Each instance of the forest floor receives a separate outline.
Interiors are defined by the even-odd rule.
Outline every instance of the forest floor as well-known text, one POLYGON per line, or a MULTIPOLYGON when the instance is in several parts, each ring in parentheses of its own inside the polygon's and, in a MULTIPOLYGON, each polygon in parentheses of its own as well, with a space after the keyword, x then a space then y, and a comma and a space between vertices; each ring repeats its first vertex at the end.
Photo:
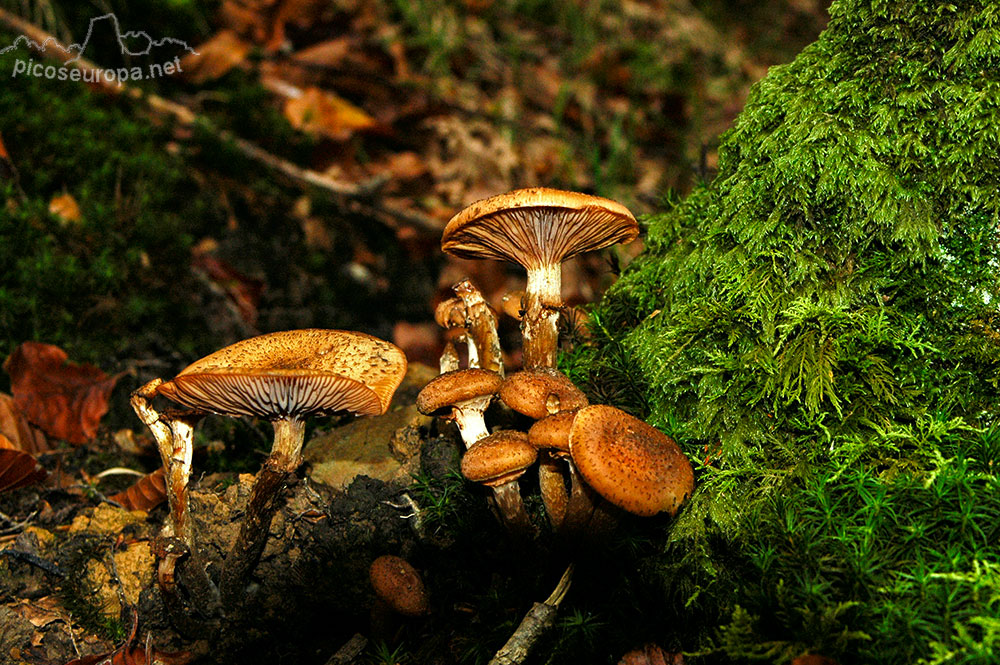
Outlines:
MULTIPOLYGON (((476 199, 534 184, 594 193, 621 201, 638 215, 662 209, 715 171, 717 141, 768 67, 788 61, 823 29, 826 3, 821 0, 595 2, 278 0, 72 3, 0 1, 0 238, 0 356, 9 357, 0 385, 0 443, 10 444, 0 482, 0 661, 32 664, 176 662, 325 662, 356 633, 368 640, 357 662, 486 663, 530 607, 550 593, 575 547, 546 532, 535 504, 541 532, 529 542, 511 542, 478 493, 457 475, 458 443, 451 428, 416 414, 413 402, 444 344, 432 310, 460 278, 471 277, 494 307, 525 278, 511 266, 446 258, 439 249, 440 231, 451 216, 476 199), (210 639, 178 630, 152 582, 155 538, 166 516, 155 446, 128 406, 130 392, 154 377, 168 378, 197 358, 233 341, 266 331, 309 327, 354 329, 394 341, 411 359, 411 371, 385 420, 311 422, 304 470, 287 493, 257 576, 260 604, 210 639), (366 566, 382 553, 404 554, 423 571, 433 597, 431 615, 411 621, 373 617, 366 566), (129 81, 91 85, 60 79, 56 46, 42 53, 15 40, 28 33, 72 44, 88 38, 80 67, 137 73, 129 81), (128 31, 143 31, 156 40, 155 49, 122 51, 128 31), (406 518, 404 493, 423 511, 419 530, 406 518), (172 76, 150 66, 177 63, 172 76)), ((532 662, 617 662, 626 651, 655 639, 663 599, 637 574, 662 522, 625 523, 615 544, 587 545, 559 621, 532 662)), ((267 423, 208 419, 197 431, 192 509, 210 562, 221 559, 248 483, 270 445, 267 423)), ((572 306, 595 301, 642 243, 566 263, 563 298, 572 306)), ((511 368, 519 363, 517 322, 505 317, 501 331, 511 368)))

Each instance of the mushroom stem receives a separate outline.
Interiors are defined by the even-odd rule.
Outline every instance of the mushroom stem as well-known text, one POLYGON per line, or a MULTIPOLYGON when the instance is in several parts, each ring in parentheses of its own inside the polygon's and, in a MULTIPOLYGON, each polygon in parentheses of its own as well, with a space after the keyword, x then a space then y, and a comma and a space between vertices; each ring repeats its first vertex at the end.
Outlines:
POLYGON ((572 459, 567 459, 571 483, 569 502, 561 526, 561 530, 573 534, 580 533, 589 522, 595 510, 595 499, 594 492, 582 479, 572 459))
POLYGON ((284 487, 287 478, 300 464, 305 425, 304 421, 296 418, 286 418, 273 421, 275 437, 271 454, 255 478, 240 530, 224 562, 220 576, 220 593, 223 604, 227 607, 234 607, 242 600, 243 592, 249 578, 259 561, 267 541, 271 521, 278 507, 277 498, 284 487))
POLYGON ((523 340, 523 365, 525 369, 540 367, 555 367, 558 347, 558 321, 561 304, 561 263, 535 265, 527 270, 527 283, 524 299, 525 312, 521 324, 523 340))
POLYGON ((514 534, 526 534, 531 532, 531 523, 520 493, 517 479, 507 483, 492 487, 495 502, 503 522, 514 534))
POLYGON ((492 394, 463 402, 454 406, 453 413, 462 439, 467 449, 479 440, 488 436, 489 432, 485 423, 484 413, 492 398, 492 394))
POLYGON ((452 341, 447 340, 439 360, 439 373, 444 374, 451 371, 455 371, 459 369, 459 359, 457 351, 452 341))
MULTIPOLYGON (((466 308, 466 319, 470 338, 478 351, 479 367, 496 372, 502 377, 504 373, 501 348, 497 328, 497 319, 480 292, 469 279, 464 279, 452 286, 453 290, 462 300, 466 308)), ((470 355, 473 350, 470 345, 470 355)))
POLYGON ((190 547, 193 543, 186 527, 187 499, 187 487, 191 464, 192 424, 183 419, 173 420, 159 413, 152 407, 151 400, 162 383, 161 379, 157 378, 149 382, 131 394, 130 402, 139 419, 149 428, 156 442, 168 480, 166 484, 168 503, 170 510, 170 527, 171 535, 181 540, 190 547))
POLYGON ((301 461, 301 451, 304 440, 305 424, 304 420, 296 418, 286 418, 273 421, 273 426, 275 435, 270 459, 276 467, 281 468, 289 472, 294 471, 299 465, 301 461))

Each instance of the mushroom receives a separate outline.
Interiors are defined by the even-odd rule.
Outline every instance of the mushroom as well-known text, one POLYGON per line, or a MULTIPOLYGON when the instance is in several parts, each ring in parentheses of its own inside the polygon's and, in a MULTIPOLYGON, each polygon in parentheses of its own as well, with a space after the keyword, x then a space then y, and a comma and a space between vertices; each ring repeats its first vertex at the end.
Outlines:
POLYGON ((449 409, 457 423, 464 445, 468 448, 489 434, 484 419, 484 414, 494 396, 500 388, 503 380, 497 372, 478 368, 447 372, 432 379, 418 394, 416 404, 419 411, 425 415, 438 415, 449 409))
POLYGON ((532 425, 528 431, 529 442, 538 449, 551 449, 568 457, 569 451, 569 434, 578 408, 566 411, 561 411, 538 420, 532 425))
POLYGON ((555 367, 558 338, 558 318, 561 305, 561 263, 575 255, 634 240, 639 230, 635 218, 623 205, 605 198, 546 188, 538 187, 513 191, 476 202, 455 215, 445 227, 442 237, 442 250, 462 258, 504 260, 522 265, 527 271, 527 283, 523 306, 525 311, 522 324, 524 367, 555 367))
POLYGON ((411 617, 427 614, 429 610, 429 598, 421 577, 415 568, 403 558, 393 555, 382 555, 374 560, 369 569, 370 581, 378 599, 398 614, 411 617))
POLYGON ((478 350, 472 336, 468 334, 467 321, 467 310, 465 302, 458 296, 441 301, 435 308, 435 321, 446 330, 446 344, 440 360, 440 368, 441 374, 458 368, 458 359, 454 344, 466 344, 468 357, 468 366, 472 368, 480 366, 478 350))
POLYGON ((524 290, 512 290, 503 295, 501 301, 501 309, 504 313, 518 321, 522 320, 523 313, 524 309, 523 304, 524 294, 524 290))
POLYGON ((545 509, 552 527, 558 530, 565 519, 570 499, 570 496, 566 488, 562 461, 546 450, 539 452, 539 466, 538 470, 539 490, 545 509))
POLYGON ((243 523, 222 569, 220 589, 224 603, 231 604, 238 600, 242 586, 259 559, 276 506, 274 499, 284 486, 286 479, 300 464, 306 417, 344 411, 362 415, 378 415, 384 413, 406 370, 406 358, 396 346, 366 334, 348 331, 308 329, 270 333, 245 340, 216 351, 187 367, 173 379, 156 387, 154 392, 195 410, 229 416, 254 416, 272 421, 275 434, 272 451, 254 482, 243 523))
POLYGON ((193 429, 198 420, 205 415, 204 411, 193 411, 170 410, 160 413, 153 408, 151 400, 162 383, 162 379, 154 379, 131 394, 130 402, 139 419, 149 428, 155 439, 166 474, 166 488, 170 514, 169 535, 178 538, 190 548, 193 544, 193 535, 187 525, 187 488, 190 474, 193 451, 193 429))
POLYGON ((464 302, 466 309, 466 320, 470 336, 478 351, 479 367, 496 372, 502 377, 504 373, 502 354, 497 327, 497 318, 491 307, 485 302, 480 291, 467 279, 463 279, 452 287, 454 291, 464 302))
POLYGON ((514 430, 499 430, 475 443, 466 452, 461 461, 461 473, 471 481, 481 483, 492 488, 497 506, 503 521, 517 533, 526 533, 530 527, 530 522, 521 497, 517 480, 537 460, 538 451, 528 443, 526 433, 514 430))
POLYGON ((586 395, 573 384, 571 380, 558 370, 546 367, 536 367, 511 374, 504 381, 500 388, 500 399, 513 410, 538 420, 559 412, 577 409, 589 405, 586 395))
POLYGON ((581 475, 588 485, 609 502, 635 515, 652 516, 662 511, 674 515, 685 499, 691 495, 694 485, 693 472, 690 462, 671 438, 644 422, 614 407, 603 405, 594 405, 580 409, 574 418, 569 438, 570 453, 581 475))
POLYGON ((547 457, 539 467, 539 482, 542 499, 554 528, 566 532, 575 532, 587 526, 595 510, 595 499, 599 500, 582 480, 569 452, 569 438, 573 423, 579 409, 555 413, 535 422, 528 431, 529 442, 547 457), (568 471, 570 490, 567 494, 565 486, 565 475, 568 471))

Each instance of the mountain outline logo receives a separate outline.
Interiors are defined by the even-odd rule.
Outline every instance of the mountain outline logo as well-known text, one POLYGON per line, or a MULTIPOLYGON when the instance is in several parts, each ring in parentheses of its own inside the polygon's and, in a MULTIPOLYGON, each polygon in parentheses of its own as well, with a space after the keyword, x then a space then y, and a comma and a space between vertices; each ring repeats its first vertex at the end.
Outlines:
POLYGON ((20 57, 13 62, 12 78, 20 76, 66 81, 81 81, 89 83, 121 85, 126 82, 169 76, 183 71, 180 52, 186 57, 190 55, 197 56, 201 54, 182 40, 171 37, 156 39, 144 31, 122 31, 118 18, 114 13, 107 13, 90 19, 86 35, 82 42, 64 45, 51 35, 40 42, 24 34, 17 36, 10 45, 0 49, 0 56, 24 47, 32 54, 50 54, 50 49, 58 50, 59 65, 44 62, 42 57, 38 63, 31 57, 20 57), (124 66, 102 68, 82 59, 95 34, 101 29, 107 29, 107 37, 117 42, 122 58, 155 57, 154 49, 170 49, 165 61, 148 63, 145 68, 129 62, 124 66))
POLYGON ((55 37, 49 37, 40 43, 23 34, 16 37, 10 45, 0 50, 0 56, 23 45, 36 51, 46 52, 49 46, 54 46, 67 55, 76 54, 64 60, 64 64, 70 64, 79 60, 84 54, 94 32, 95 22, 109 20, 113 26, 115 35, 123 56, 129 56, 133 57, 149 55, 155 47, 167 45, 178 47, 193 55, 201 55, 183 40, 170 37, 155 39, 144 31, 134 31, 122 32, 118 18, 113 12, 90 19, 86 35, 81 43, 73 43, 67 46, 62 45, 55 37), (146 46, 143 50, 132 51, 125 42, 129 40, 145 40, 146 46))

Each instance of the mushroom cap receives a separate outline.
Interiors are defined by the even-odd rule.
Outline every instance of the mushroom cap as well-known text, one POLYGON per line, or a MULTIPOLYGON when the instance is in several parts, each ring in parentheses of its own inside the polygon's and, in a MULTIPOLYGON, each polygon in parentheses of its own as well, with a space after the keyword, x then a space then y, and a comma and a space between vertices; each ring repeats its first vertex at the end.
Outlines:
POLYGON ((693 468, 673 439, 646 423, 616 408, 604 405, 594 405, 579 410, 574 418, 569 441, 571 455, 579 472, 590 486, 609 502, 637 515, 650 516, 660 512, 676 513, 680 505, 694 490, 693 468))
POLYGON ((427 613, 429 607, 428 596, 421 577, 414 567, 401 557, 393 555, 381 555, 370 566, 370 580, 377 596, 395 611, 406 616, 419 616, 427 613))
POLYGON ((499 430, 473 444, 466 452, 461 461, 461 473, 469 480, 489 486, 501 485, 516 479, 521 475, 537 460, 538 451, 528 443, 526 433, 514 430, 499 430))
POLYGON ((223 348, 191 364, 171 380, 160 385, 157 392, 189 408, 229 416, 256 416, 272 420, 345 411, 366 415, 377 415, 385 412, 406 371, 407 361, 402 351, 394 345, 369 335, 351 331, 305 329, 276 332, 247 339, 223 348))
POLYGON ((419 411, 427 416, 440 410, 468 400, 495 394, 499 390, 503 380, 497 372, 479 368, 455 370, 441 374, 427 383, 417 396, 416 404, 419 411))
POLYGON ((586 406, 590 403, 584 393, 564 374, 553 368, 539 367, 510 374, 504 381, 499 390, 501 400, 512 409, 537 420, 542 419, 554 413, 576 409, 586 406))
POLYGON ((455 328, 464 328, 466 324, 466 319, 467 315, 466 306, 463 300, 457 296, 441 301, 435 308, 435 321, 440 327, 448 329, 455 328))
POLYGON ((637 237, 639 229, 634 217, 625 206, 606 198, 541 187, 516 190, 481 200, 467 207, 452 218, 442 233, 442 250, 461 258, 506 260, 528 268, 560 263, 578 254, 603 248, 616 243, 629 242, 637 237))
POLYGON ((569 435, 577 409, 568 411, 563 411, 545 417, 535 422, 528 431, 528 438, 530 444, 539 449, 549 449, 569 453, 569 435))

